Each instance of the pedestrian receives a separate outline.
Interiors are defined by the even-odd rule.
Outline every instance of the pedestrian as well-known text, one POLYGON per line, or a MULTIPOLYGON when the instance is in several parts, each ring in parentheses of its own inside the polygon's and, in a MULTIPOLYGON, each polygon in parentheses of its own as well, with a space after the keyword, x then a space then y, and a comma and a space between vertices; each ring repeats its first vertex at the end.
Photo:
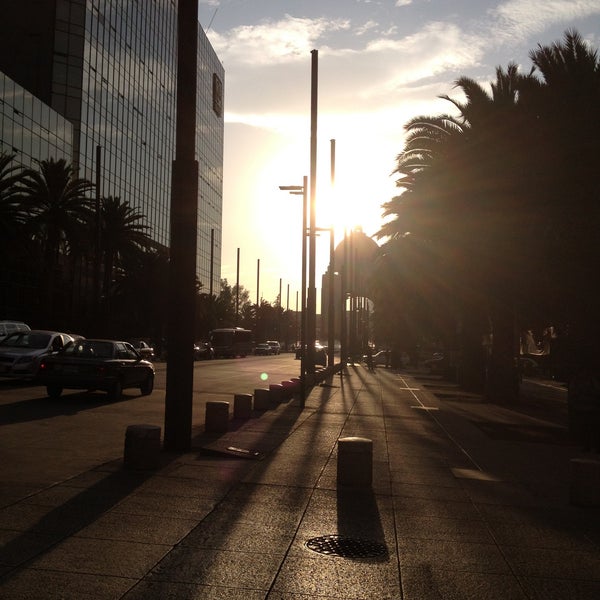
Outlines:
POLYGON ((373 372, 375 371, 375 367, 371 346, 367 346, 367 366, 369 371, 373 372))

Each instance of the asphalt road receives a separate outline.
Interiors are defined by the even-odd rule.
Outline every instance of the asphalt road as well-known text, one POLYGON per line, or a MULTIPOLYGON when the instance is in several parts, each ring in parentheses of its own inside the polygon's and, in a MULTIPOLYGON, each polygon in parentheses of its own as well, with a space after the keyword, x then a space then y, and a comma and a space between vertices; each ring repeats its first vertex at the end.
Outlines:
MULTIPOLYGON (((137 389, 125 389, 121 401, 111 402, 104 392, 86 393, 67 389, 58 400, 52 401, 46 395, 45 388, 20 381, 0 380, 0 485, 31 487, 33 491, 77 475, 105 462, 117 459, 123 455, 125 432, 128 425, 145 423, 164 427, 166 363, 155 363, 156 373, 154 392, 148 396, 141 396, 137 389), (40 469, 39 457, 45 455, 45 469, 40 469)), ((297 376, 299 372, 299 363, 291 353, 275 356, 252 356, 244 359, 204 361, 196 362, 194 372, 193 427, 203 427, 206 401, 222 400, 229 401, 231 413, 233 409, 233 395, 237 393, 253 393, 254 389, 297 376)))

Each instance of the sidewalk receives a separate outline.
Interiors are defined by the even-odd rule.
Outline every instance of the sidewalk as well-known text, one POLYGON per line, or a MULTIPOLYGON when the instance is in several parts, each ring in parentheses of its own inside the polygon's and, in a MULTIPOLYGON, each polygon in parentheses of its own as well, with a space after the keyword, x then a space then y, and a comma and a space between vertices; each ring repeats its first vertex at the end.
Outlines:
POLYGON ((374 374, 357 365, 344 377, 335 376, 328 385, 314 387, 302 411, 296 399, 242 421, 231 421, 229 431, 221 436, 196 433, 192 451, 182 456, 163 453, 161 469, 137 473, 123 469, 121 458, 0 509, 0 597, 10 599, 152 599, 269 600, 500 599, 580 600, 600 597, 600 510, 569 505, 569 459, 584 456, 567 438, 564 427, 543 418, 481 401, 443 383, 378 368, 374 374), (373 441, 373 486, 366 489, 337 489, 337 439, 349 436, 367 437, 373 441))

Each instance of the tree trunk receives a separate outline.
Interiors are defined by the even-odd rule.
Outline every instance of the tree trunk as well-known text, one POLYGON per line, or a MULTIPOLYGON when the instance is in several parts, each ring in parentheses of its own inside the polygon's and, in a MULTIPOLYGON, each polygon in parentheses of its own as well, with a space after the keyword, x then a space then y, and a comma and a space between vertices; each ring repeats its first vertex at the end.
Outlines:
POLYGON ((511 307, 504 303, 498 301, 493 303, 491 311, 492 331, 492 350, 489 358, 486 376, 485 396, 488 401, 498 403, 511 403, 517 401, 519 392, 519 375, 517 365, 517 350, 518 338, 515 325, 514 312, 511 307))
POLYGON ((459 351, 460 358, 458 362, 457 379, 460 386, 466 390, 474 392, 483 392, 485 387, 485 373, 486 369, 485 350, 483 343, 483 338, 489 328, 487 322, 478 311, 467 311, 462 319, 458 335, 459 351))

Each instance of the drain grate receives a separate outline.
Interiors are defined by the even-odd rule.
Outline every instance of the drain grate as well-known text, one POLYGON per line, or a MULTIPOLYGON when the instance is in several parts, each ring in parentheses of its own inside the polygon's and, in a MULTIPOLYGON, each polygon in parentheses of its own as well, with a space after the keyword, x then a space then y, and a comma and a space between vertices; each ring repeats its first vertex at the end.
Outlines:
POLYGON ((311 539, 306 542, 306 547, 316 552, 327 555, 348 558, 374 558, 384 556, 388 553, 385 545, 375 541, 356 538, 346 537, 334 534, 317 537, 311 539))

